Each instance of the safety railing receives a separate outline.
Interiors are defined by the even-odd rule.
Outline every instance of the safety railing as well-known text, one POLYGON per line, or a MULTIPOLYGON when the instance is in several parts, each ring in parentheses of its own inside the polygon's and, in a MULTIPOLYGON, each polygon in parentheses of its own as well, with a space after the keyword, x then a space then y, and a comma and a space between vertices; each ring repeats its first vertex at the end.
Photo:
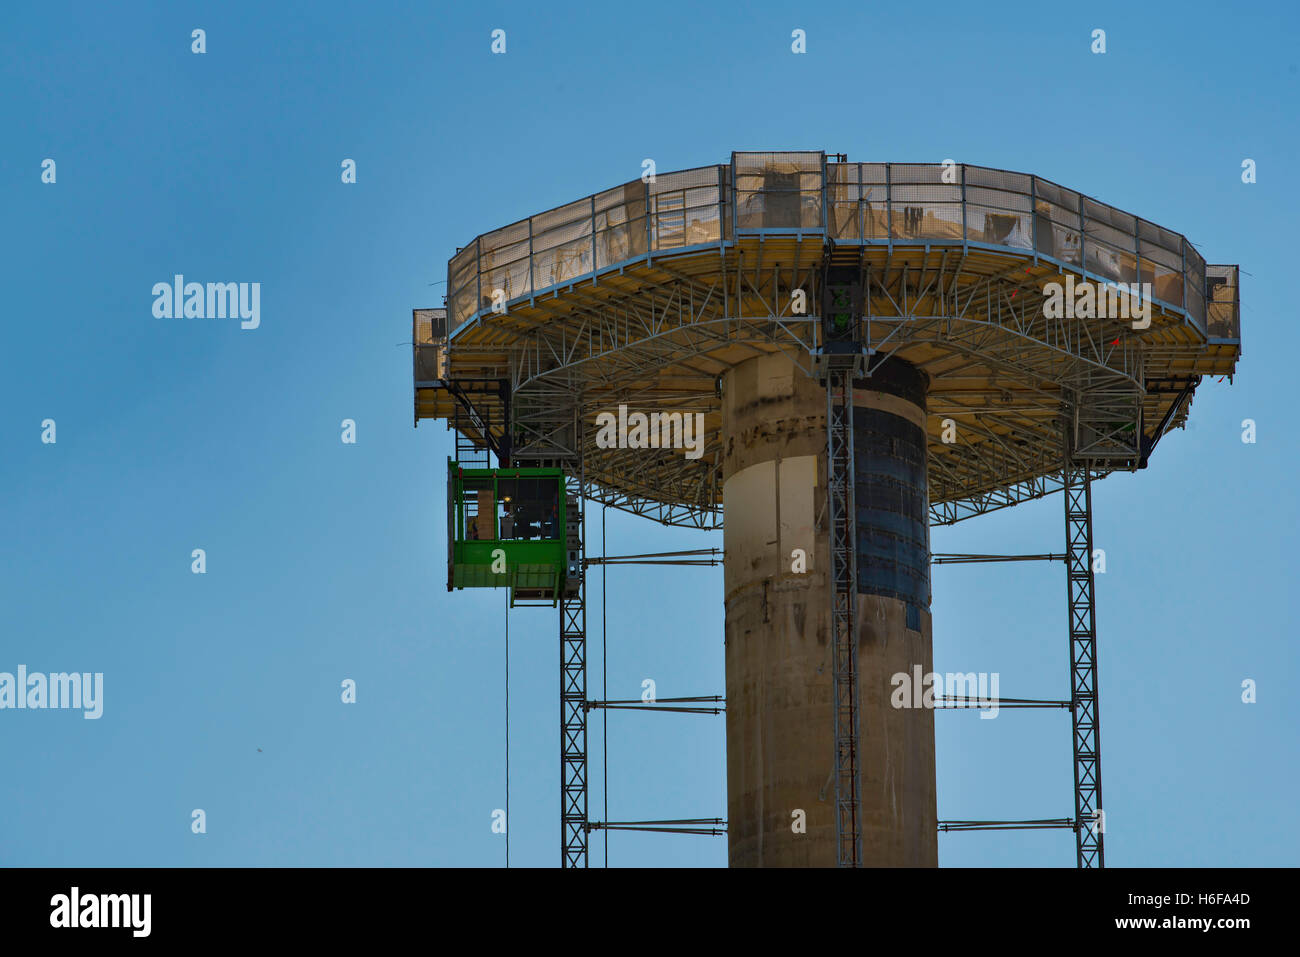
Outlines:
POLYGON ((418 383, 444 379, 446 372, 447 317, 445 309, 414 309, 412 321, 413 366, 413 381, 418 383))
POLYGON ((729 165, 708 166, 632 181, 480 236, 450 259, 448 271, 447 330, 449 335, 478 315, 641 259, 731 243, 736 235, 775 233, 823 234, 838 243, 874 245, 961 245, 1015 251, 1037 256, 1099 281, 1143 284, 1156 304, 1185 315, 1204 334, 1229 339, 1238 336, 1236 267, 1208 266, 1185 237, 1037 176, 957 163, 923 164, 827 162, 822 152, 780 153, 735 153, 729 165))

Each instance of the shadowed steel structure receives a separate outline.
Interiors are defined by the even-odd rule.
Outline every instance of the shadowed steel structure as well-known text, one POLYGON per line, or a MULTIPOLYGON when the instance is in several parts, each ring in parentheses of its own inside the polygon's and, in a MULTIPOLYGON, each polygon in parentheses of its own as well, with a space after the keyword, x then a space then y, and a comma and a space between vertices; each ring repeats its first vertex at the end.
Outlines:
MULTIPOLYGON (((457 434, 457 458, 494 454, 503 465, 562 467, 575 483, 573 495, 674 525, 723 529, 724 490, 755 489, 754 476, 771 471, 775 484, 797 458, 813 456, 806 484, 822 503, 845 476, 829 437, 840 409, 873 449, 910 449, 897 466, 863 478, 877 451, 857 453, 858 508, 850 537, 858 599, 885 602, 869 612, 929 654, 928 562, 880 550, 892 533, 886 505, 897 482, 912 483, 931 524, 948 524, 1064 489, 1078 863, 1103 863, 1090 484, 1114 471, 1142 469, 1164 434, 1183 425, 1204 376, 1232 376, 1240 353, 1238 267, 1208 264, 1186 237, 1038 176, 962 164, 856 163, 815 151, 732 154, 730 162, 634 180, 479 236, 451 257, 445 308, 414 311, 414 419, 444 419, 457 434), (703 414, 706 440, 696 456, 677 448, 600 448, 594 418, 621 405, 653 412, 703 414), (815 414, 801 381, 830 382, 823 298, 829 270, 848 271, 860 293, 854 311, 852 388, 835 404, 825 387, 815 414), (771 399, 820 436, 818 453, 769 446, 771 467, 735 444, 761 424, 728 389, 768 390, 775 381, 786 391, 771 399), (1120 315, 1044 309, 1050 283, 1097 292, 1096 300, 1126 307, 1120 315), (921 389, 876 385, 887 362, 921 389), (1140 301, 1114 292, 1138 283, 1150 321, 1130 317, 1140 301), (903 572, 915 579, 911 590, 882 585, 903 572), (921 461, 920 477, 897 478, 912 461, 921 461)), ((564 711, 566 863, 585 863, 585 719, 570 706, 564 711)), ((575 589, 564 629, 565 701, 582 693, 581 588, 575 589)), ((733 763, 733 729, 764 718, 732 703, 729 636, 728 761, 733 763)), ((818 509, 808 539, 836 565, 824 509, 818 509)), ((759 847, 772 847, 771 808, 754 806, 759 847)), ((762 587, 805 587, 785 572, 769 572, 762 587)), ((752 829, 732 818, 727 827, 734 849, 752 829)), ((867 862, 892 859, 883 846, 861 851, 867 862)), ((727 608, 749 594, 758 581, 740 583, 727 608)), ((864 748, 873 740, 869 720, 859 726, 864 748)), ((833 752, 829 716, 825 733, 828 770, 833 752)), ((862 756, 863 788, 874 772, 862 756)))

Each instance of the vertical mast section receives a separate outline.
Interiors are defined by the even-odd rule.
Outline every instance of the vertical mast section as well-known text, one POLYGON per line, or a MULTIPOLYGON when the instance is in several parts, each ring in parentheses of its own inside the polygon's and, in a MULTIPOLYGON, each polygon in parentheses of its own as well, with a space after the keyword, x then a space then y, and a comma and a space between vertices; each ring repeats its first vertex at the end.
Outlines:
POLYGON ((565 496, 566 576, 559 584, 561 680, 561 826, 562 848, 561 867, 566 868, 586 868, 588 864, 588 785, 585 596, 585 539, 583 524, 585 505, 585 471, 579 458, 577 475, 566 474, 563 492, 565 496))
POLYGON ((855 615, 857 584, 853 382, 864 362, 861 341, 862 290, 859 251, 851 264, 827 260, 823 268, 821 369, 827 388, 827 474, 831 596, 831 629, 833 662, 834 764, 836 808, 837 866, 858 868, 863 863, 860 819, 861 787, 859 751, 859 693, 855 615))
POLYGON ((1105 822, 1102 806, 1096 654, 1095 593, 1090 472, 1086 463, 1078 464, 1068 458, 1063 472, 1064 484, 1070 658, 1076 849, 1076 862, 1078 868, 1100 868, 1104 866, 1103 838, 1105 822))
POLYGON ((828 455, 827 460, 832 588, 831 593, 831 620, 833 656, 837 866, 856 867, 861 865, 860 802, 858 678, 854 617, 856 585, 856 519, 853 460, 853 403, 851 371, 833 370, 827 376, 828 455))

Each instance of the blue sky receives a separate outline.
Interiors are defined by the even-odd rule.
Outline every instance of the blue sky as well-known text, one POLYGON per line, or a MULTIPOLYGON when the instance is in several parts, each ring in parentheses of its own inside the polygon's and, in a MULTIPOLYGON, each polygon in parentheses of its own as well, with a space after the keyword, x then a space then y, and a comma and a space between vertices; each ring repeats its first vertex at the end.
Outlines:
MULTIPOLYGON (((476 234, 638 176, 646 156, 662 171, 725 161, 733 149, 819 148, 867 161, 959 161, 1036 173, 1186 234, 1212 263, 1241 263, 1244 354, 1236 381, 1202 385, 1187 430, 1164 439, 1148 470, 1095 486, 1096 540, 1109 559, 1097 587, 1107 864, 1112 866, 1296 864, 1297 733, 1288 683, 1296 678, 1295 475, 1300 472, 1289 366, 1300 349, 1291 300, 1296 212, 1297 10, 1290 2, 1257 2, 1240 12, 1200 3, 1050 5, 654 4, 8 4, 0 14, 0 271, 7 300, 0 330, 0 670, 104 672, 104 717, 92 722, 70 711, 0 711, 0 865, 502 865, 506 849, 490 815, 504 804, 504 593, 445 591, 444 482, 450 435, 435 422, 411 429, 410 308, 441 304, 447 257, 476 234), (179 272, 198 281, 261 282, 261 325, 153 318, 151 287, 179 272), (488 52, 493 28, 507 30, 507 55, 488 52), (1088 52, 1093 28, 1107 30, 1107 54, 1088 52), (808 54, 790 53, 792 29, 807 31, 808 54), (1258 681, 1258 704, 1240 702, 1244 678, 1258 681), (192 549, 206 549, 207 574, 190 573, 192 549), (357 184, 339 182, 344 158, 357 161, 357 184), (1242 159, 1258 163, 1258 183, 1240 182, 1242 159), (1241 443, 1242 419, 1257 420, 1258 442, 1241 443), (191 834, 192 809, 206 810, 207 834, 191 834), (343 418, 357 422, 355 446, 339 441, 343 418), (207 53, 190 53, 192 29, 206 30, 207 53), (357 704, 339 701, 344 678, 357 681, 357 704), (42 420, 57 421, 57 444, 41 443, 42 420), (57 182, 41 183, 43 159, 57 161, 57 182)), ((999 672, 1006 697, 1066 697, 1065 577, 1059 566, 936 567, 933 611, 937 670, 999 672)), ((721 569, 613 569, 608 578, 608 698, 635 697, 649 676, 662 696, 723 692, 721 569)), ((993 722, 955 711, 936 716, 940 818, 1068 817, 1073 811, 1067 714, 1005 711, 993 722)), ((528 608, 510 613, 511 865, 558 863, 558 659, 556 613, 528 608)), ((609 718, 609 815, 615 820, 726 815, 722 718, 629 713, 609 718)), ((934 532, 934 551, 1059 551, 1062 502, 1056 497, 934 532)), ((941 865, 1073 865, 1072 836, 1053 832, 940 835, 941 865)), ((725 839, 615 834, 608 848, 613 866, 724 866, 725 839)), ((610 512, 610 552, 721 545, 721 535, 678 531, 610 512)), ((590 604, 591 695, 601 691, 599 600, 590 604)), ((592 817, 603 817, 600 734, 591 735, 592 817)))

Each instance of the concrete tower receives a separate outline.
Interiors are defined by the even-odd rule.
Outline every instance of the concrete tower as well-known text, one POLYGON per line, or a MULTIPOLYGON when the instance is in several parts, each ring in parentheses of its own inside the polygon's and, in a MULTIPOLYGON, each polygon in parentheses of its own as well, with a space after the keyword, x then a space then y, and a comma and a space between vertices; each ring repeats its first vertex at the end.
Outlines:
MULTIPOLYGON (((832 652, 828 624, 830 602, 826 514, 826 390, 783 354, 753 358, 727 373, 723 386, 727 728, 729 859, 732 866, 835 866, 836 860, 832 734, 832 652)), ((864 863, 879 866, 936 866, 937 852, 933 711, 890 706, 891 676, 932 670, 923 373, 895 360, 854 385, 858 576, 855 618, 860 696, 861 829, 864 863)))

